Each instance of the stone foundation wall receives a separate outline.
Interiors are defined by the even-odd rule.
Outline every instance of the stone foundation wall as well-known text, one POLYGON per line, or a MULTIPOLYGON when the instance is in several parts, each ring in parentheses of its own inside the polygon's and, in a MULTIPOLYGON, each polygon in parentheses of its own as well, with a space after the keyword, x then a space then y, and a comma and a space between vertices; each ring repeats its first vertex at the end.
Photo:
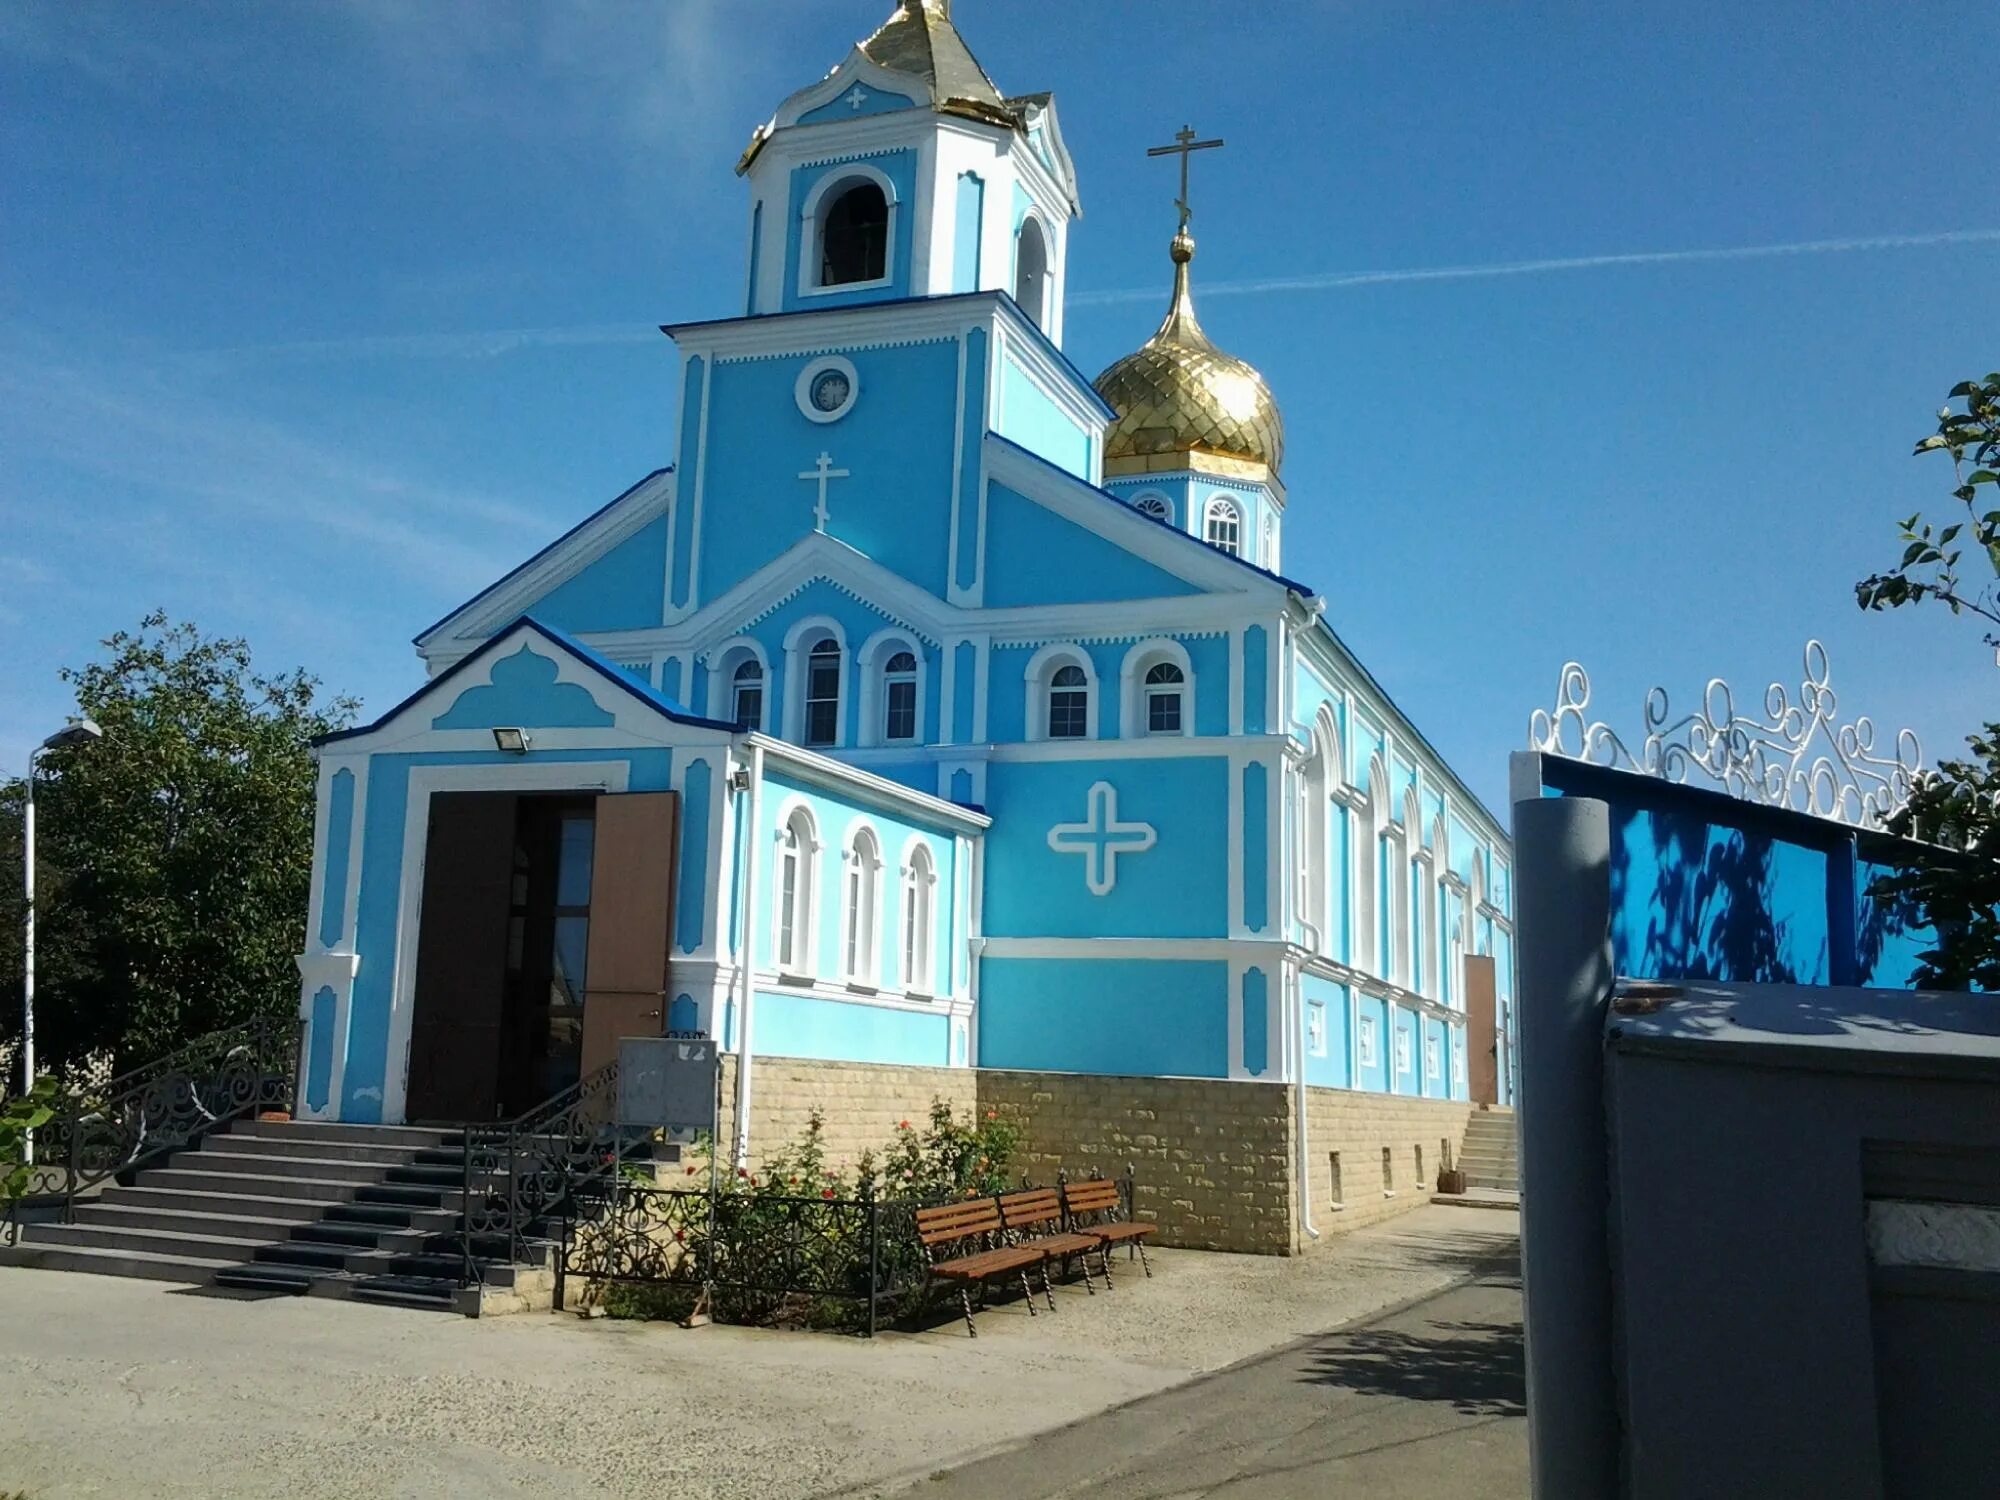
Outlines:
MULTIPOLYGON (((1041 1184, 1068 1175, 1136 1173, 1135 1213, 1160 1225, 1159 1244, 1263 1254, 1296 1254, 1309 1244, 1298 1227, 1293 1090, 1287 1084, 915 1067, 773 1058, 755 1060, 751 1138, 753 1160, 800 1137, 815 1106, 823 1112, 829 1161, 849 1165, 863 1150, 887 1147, 902 1119, 921 1124, 934 1098, 946 1099, 961 1116, 992 1111, 1024 1132, 1014 1170, 1041 1184)), ((1456 1162, 1474 1105, 1311 1087, 1307 1092, 1309 1189, 1319 1242, 1429 1202, 1445 1152, 1456 1162), (1334 1194, 1334 1154, 1339 1157, 1339 1195, 1334 1194)), ((732 1138, 736 1059, 723 1058, 722 1139, 732 1138)))
MULTIPOLYGON (((862 1151, 873 1148, 879 1154, 891 1143, 901 1120, 921 1126, 935 1097, 947 1100, 962 1117, 976 1106, 976 1076, 972 1070, 761 1057, 752 1060, 751 1153, 753 1160, 801 1138, 815 1106, 823 1113, 828 1162, 837 1166, 851 1165, 862 1151)), ((720 1138, 733 1140, 737 1059, 724 1055, 720 1138)))
POLYGON ((1295 1230, 1290 1156, 1289 1089, 1279 1085, 1191 1079, 1164 1079, 982 1070, 977 1074, 979 1107, 1020 1123, 1024 1133, 1017 1166, 1037 1183, 1054 1182, 1057 1172, 1121 1174, 1129 1163, 1136 1168, 1135 1216, 1160 1224, 1159 1243, 1182 1247, 1273 1254, 1292 1253, 1295 1230))
POLYGON ((1307 1089, 1307 1151, 1311 1212, 1322 1237, 1375 1222, 1429 1201, 1446 1150, 1455 1164, 1474 1104, 1412 1098, 1325 1088, 1307 1089), (1338 1153, 1339 1193, 1334 1193, 1334 1154, 1338 1153), (1388 1151, 1389 1177, 1384 1176, 1384 1149, 1388 1151))

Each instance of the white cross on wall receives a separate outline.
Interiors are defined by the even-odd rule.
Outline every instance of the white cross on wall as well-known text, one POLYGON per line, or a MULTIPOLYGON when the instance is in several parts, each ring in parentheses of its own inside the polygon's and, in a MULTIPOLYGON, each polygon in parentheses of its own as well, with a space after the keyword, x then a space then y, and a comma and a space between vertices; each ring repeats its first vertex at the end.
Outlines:
POLYGON ((815 511, 815 531, 824 532, 830 517, 827 488, 829 480, 848 477, 851 472, 843 468, 834 468, 829 453, 821 452, 814 469, 800 472, 798 478, 803 481, 817 481, 818 487, 815 511))
POLYGON ((866 101, 868 96, 867 92, 861 84, 857 83, 845 97, 847 102, 852 110, 858 111, 866 101))
POLYGON ((1110 783, 1099 781, 1089 788, 1085 821, 1054 825, 1047 836, 1048 847, 1059 853, 1082 853, 1085 857, 1086 886, 1093 895, 1103 896, 1115 888, 1117 856, 1121 853, 1139 853, 1154 847, 1157 831, 1149 824, 1117 820, 1117 791, 1110 783))

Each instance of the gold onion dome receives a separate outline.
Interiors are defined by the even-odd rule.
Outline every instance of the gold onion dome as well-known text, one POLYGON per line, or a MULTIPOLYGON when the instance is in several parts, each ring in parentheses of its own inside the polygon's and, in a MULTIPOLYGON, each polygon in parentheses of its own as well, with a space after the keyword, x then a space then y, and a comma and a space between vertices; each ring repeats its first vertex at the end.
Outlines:
POLYGON ((1172 304, 1160 328, 1139 350, 1113 363, 1094 382, 1097 392, 1119 415, 1105 433, 1105 470, 1112 473, 1158 470, 1162 455, 1201 454, 1264 465, 1275 475, 1283 455, 1283 424, 1276 402, 1261 375, 1249 364, 1218 349, 1202 331, 1193 309, 1189 267, 1196 246, 1184 226, 1170 244, 1175 268, 1172 304))

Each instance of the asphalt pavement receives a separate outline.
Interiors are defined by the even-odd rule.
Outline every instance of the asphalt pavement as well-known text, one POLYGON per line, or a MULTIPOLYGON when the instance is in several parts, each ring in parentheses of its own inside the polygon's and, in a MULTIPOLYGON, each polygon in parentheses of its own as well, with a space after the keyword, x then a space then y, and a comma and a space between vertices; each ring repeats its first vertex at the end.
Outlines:
POLYGON ((907 1492, 917 1500, 1046 1500, 1085 1495, 1103 1500, 1276 1500, 1280 1497, 1364 1495, 1373 1500, 1518 1500, 1529 1493, 1519 1266, 1506 1263, 1416 1304, 1301 1343, 1032 1439, 1027 1443, 931 1478, 907 1492))

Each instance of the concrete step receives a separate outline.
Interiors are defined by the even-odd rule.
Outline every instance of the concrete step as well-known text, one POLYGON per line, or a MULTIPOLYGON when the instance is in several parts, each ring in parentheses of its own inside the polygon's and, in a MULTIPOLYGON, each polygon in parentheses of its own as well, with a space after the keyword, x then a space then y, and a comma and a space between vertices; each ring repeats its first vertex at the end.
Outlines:
MULTIPOLYGON (((315 1199, 286 1196, 259 1195, 251 1191, 229 1191, 145 1184, 107 1189, 96 1202, 107 1206, 141 1208, 173 1213, 187 1212, 220 1215, 240 1215, 254 1219, 282 1219, 300 1223, 313 1221, 325 1213, 347 1206, 338 1198, 315 1199)), ((228 1186, 243 1189, 244 1180, 231 1178, 228 1186)))
POLYGON ((325 1206, 351 1198, 367 1188, 365 1184, 292 1175, 255 1175, 241 1171, 217 1171, 204 1168, 171 1167, 149 1170, 140 1176, 139 1186, 213 1194, 227 1194, 260 1199, 298 1199, 325 1206))
POLYGON ((444 1153, 457 1161, 462 1155, 441 1147, 412 1148, 399 1145, 331 1142, 317 1137, 242 1135, 231 1133, 208 1138, 200 1148, 203 1155, 236 1155, 269 1158, 297 1158, 341 1161, 356 1165, 377 1164, 384 1168, 407 1166, 430 1153, 444 1153))
POLYGON ((243 1121, 233 1126, 229 1134, 293 1140, 309 1140, 346 1145, 380 1145, 412 1150, 457 1143, 463 1140, 459 1132, 432 1128, 312 1122, 243 1121))
POLYGON ((112 1249, 94 1249, 55 1245, 22 1244, 0 1248, 0 1265, 122 1276, 194 1285, 212 1284, 220 1273, 240 1264, 229 1259, 169 1256, 112 1249))
POLYGON ((220 1238, 254 1243, 283 1239, 314 1227, 312 1221, 293 1218, 252 1216, 108 1203, 79 1205, 75 1219, 79 1225, 205 1233, 220 1238))
POLYGON ((328 1158, 309 1158, 275 1155, 212 1152, 205 1150, 173 1158, 170 1169, 244 1175, 260 1178, 295 1178, 360 1185, 381 1182, 392 1168, 328 1158))
POLYGON ((1488 1174, 1476 1174, 1468 1172, 1466 1176, 1466 1183, 1469 1188, 1473 1188, 1518 1191, 1518 1178, 1512 1175, 1488 1174))
POLYGON ((157 1256, 225 1260, 249 1260, 260 1247, 260 1243, 203 1231, 197 1226, 171 1229, 139 1228, 88 1223, 35 1225, 24 1228, 22 1239, 25 1244, 108 1251, 132 1251, 157 1256))

